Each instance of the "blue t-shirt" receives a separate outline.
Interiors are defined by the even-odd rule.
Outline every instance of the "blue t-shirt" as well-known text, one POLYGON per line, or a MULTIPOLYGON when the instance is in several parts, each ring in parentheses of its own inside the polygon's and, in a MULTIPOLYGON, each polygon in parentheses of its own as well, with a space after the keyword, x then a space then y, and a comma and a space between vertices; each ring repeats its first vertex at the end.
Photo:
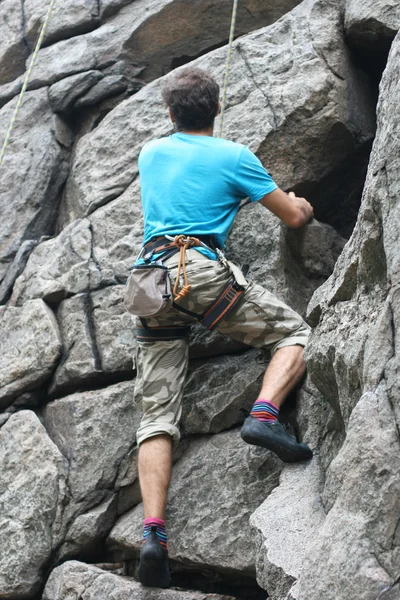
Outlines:
POLYGON ((246 146, 219 138, 181 133, 176 133, 168 137, 149 142, 143 148, 139 156, 139 165, 144 223, 144 245, 155 236, 184 234, 191 235, 214 235, 219 246, 224 247, 229 232, 240 205, 241 200, 248 197, 255 202, 261 200, 263 196, 275 190, 277 186, 255 155, 246 146))

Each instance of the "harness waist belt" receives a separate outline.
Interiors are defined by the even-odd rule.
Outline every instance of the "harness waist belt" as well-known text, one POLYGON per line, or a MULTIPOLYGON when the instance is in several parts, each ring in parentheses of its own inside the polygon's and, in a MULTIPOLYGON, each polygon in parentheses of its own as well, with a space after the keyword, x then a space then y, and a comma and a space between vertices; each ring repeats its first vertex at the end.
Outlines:
MULTIPOLYGON (((176 246, 173 241, 164 236, 160 236, 160 237, 147 243, 144 247, 145 251, 143 257, 145 260, 149 260, 155 254, 163 252, 170 251, 168 254, 168 258, 179 251, 179 247, 176 246)), ((190 235, 187 237, 196 238, 199 240, 213 251, 217 247, 214 240, 214 236, 196 235, 190 235)))
POLYGON ((137 340, 142 342, 163 341, 171 341, 183 338, 190 334, 190 326, 171 326, 169 327, 137 327, 137 340))

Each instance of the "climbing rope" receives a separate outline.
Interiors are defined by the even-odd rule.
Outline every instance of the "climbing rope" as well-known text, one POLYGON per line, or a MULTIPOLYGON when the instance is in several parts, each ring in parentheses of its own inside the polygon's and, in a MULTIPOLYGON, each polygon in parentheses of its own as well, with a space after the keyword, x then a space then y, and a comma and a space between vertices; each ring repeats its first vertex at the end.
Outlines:
POLYGON ((18 115, 20 109, 34 68, 39 51, 42 45, 43 41, 50 19, 51 14, 56 0, 51 0, 44 20, 40 32, 28 70, 15 108, 7 134, 3 144, 0 156, 0 167, 1 167, 5 153, 11 139, 11 135, 15 125, 18 115))
POLYGON ((222 137, 223 125, 225 111, 226 105, 228 84, 229 82, 230 67, 232 51, 236 21, 238 4, 238 0, 233 0, 233 8, 231 22, 229 41, 225 73, 223 88, 222 100, 220 116, 220 120, 219 135, 218 137, 222 137))
POLYGON ((179 248, 180 250, 177 275, 173 291, 174 297, 174 302, 178 301, 189 293, 191 286, 188 282, 188 278, 186 270, 186 250, 193 247, 202 245, 198 239, 193 237, 182 235, 177 235, 174 239, 173 244, 179 248), (178 294, 178 290, 181 271, 182 269, 184 280, 184 284, 178 294))

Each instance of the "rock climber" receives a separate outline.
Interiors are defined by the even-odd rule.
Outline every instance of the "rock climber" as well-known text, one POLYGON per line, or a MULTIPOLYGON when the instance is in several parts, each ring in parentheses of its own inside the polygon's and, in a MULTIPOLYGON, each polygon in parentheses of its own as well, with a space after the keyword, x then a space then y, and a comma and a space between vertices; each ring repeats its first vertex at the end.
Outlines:
POLYGON ((178 442, 184 380, 188 362, 188 326, 210 310, 218 331, 253 346, 270 350, 272 358, 265 373, 260 393, 241 430, 243 441, 270 450, 286 463, 312 458, 312 452, 305 443, 298 442, 278 420, 280 409, 288 393, 302 377, 305 371, 303 352, 310 329, 300 316, 263 287, 246 281, 237 267, 225 260, 222 250, 241 201, 246 197, 268 209, 290 228, 300 228, 313 217, 313 209, 309 202, 291 192, 287 195, 276 184, 258 159, 246 146, 213 136, 214 121, 220 110, 219 86, 210 74, 198 68, 185 68, 165 79, 162 94, 175 130, 172 135, 146 143, 139 155, 139 165, 144 223, 144 239, 141 257, 148 263, 155 260, 167 266, 172 283, 176 282, 178 269, 185 266, 186 271, 176 284, 186 291, 175 297, 175 303, 155 318, 138 320, 137 367, 135 402, 141 402, 143 415, 137 434, 139 479, 144 507, 144 542, 141 550, 138 577, 144 586, 168 587, 170 583, 165 512, 172 467, 172 446, 178 442), (221 316, 218 306, 224 306, 225 314, 221 316), (180 249, 184 245, 184 265, 180 249), (228 303, 234 298, 233 307, 228 303))

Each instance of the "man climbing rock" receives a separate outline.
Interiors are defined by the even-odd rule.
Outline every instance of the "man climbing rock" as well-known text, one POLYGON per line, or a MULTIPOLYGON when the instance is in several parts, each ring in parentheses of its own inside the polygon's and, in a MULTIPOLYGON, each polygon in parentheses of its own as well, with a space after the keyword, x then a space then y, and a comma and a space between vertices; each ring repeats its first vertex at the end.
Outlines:
POLYGON ((313 215, 313 209, 306 200, 280 190, 254 154, 243 145, 213 137, 214 120, 219 111, 219 86, 209 74, 197 68, 187 68, 167 78, 163 88, 163 96, 177 133, 146 144, 139 157, 144 223, 144 243, 139 262, 147 267, 158 265, 158 275, 167 266, 174 291, 174 303, 169 302, 168 290, 162 296, 165 306, 155 317, 138 319, 136 401, 142 404, 143 416, 137 435, 139 450, 139 475, 145 515, 144 538, 138 572, 139 580, 146 586, 167 587, 170 581, 168 565, 165 511, 172 466, 172 445, 178 442, 182 395, 188 360, 188 333, 190 324, 200 321, 206 326, 253 346, 270 350, 272 358, 264 377, 260 394, 242 428, 241 434, 244 441, 273 451, 286 463, 312 458, 312 453, 306 444, 297 442, 278 421, 279 411, 288 393, 305 373, 303 352, 310 330, 298 314, 260 286, 246 281, 238 268, 227 262, 222 252, 229 231, 242 199, 248 197, 272 212, 291 228, 302 227, 313 215))

